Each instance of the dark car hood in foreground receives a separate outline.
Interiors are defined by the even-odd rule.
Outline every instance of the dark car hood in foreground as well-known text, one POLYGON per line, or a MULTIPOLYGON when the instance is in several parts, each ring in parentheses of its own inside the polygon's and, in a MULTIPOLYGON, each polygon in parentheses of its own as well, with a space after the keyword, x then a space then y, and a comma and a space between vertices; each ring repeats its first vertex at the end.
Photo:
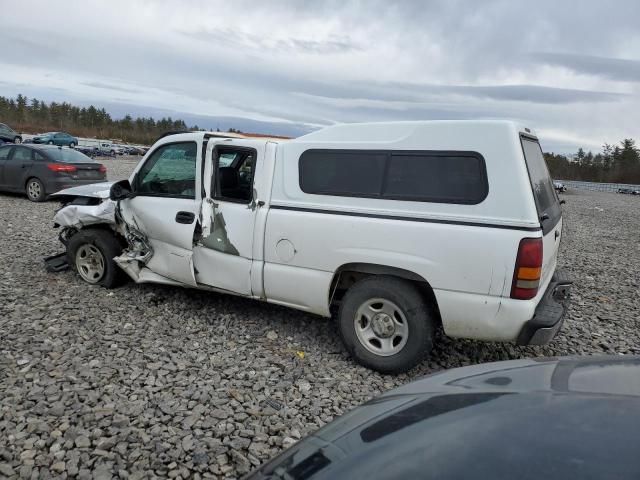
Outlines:
POLYGON ((600 357, 534 359, 487 364, 451 370, 427 377, 390 392, 346 414, 297 444, 248 478, 316 479, 513 479, 639 479, 640 473, 640 357, 600 357))

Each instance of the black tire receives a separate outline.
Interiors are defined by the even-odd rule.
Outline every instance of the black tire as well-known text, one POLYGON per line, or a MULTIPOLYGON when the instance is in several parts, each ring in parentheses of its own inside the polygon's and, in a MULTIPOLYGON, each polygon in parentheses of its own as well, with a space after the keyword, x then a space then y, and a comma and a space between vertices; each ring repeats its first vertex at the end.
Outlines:
POLYGON ((121 244, 112 232, 108 230, 89 228, 80 231, 71 237, 67 245, 67 251, 68 263, 79 275, 82 279, 88 283, 102 286, 109 289, 114 288, 122 284, 126 281, 126 274, 115 262, 113 258, 121 255, 123 248, 121 244), (104 263, 103 273, 97 278, 88 279, 86 274, 79 271, 78 260, 79 253, 86 248, 97 249, 102 256, 104 263))
POLYGON ((54 142, 50 140, 50 141, 47 142, 48 145, 53 145, 54 143, 54 142))
POLYGON ((25 192, 29 200, 36 203, 45 201, 46 196, 45 187, 41 180, 35 177, 30 177, 27 181, 25 185, 25 192))
POLYGON ((73 142, 72 141, 69 145, 70 148, 74 148, 75 147, 75 143, 73 142))
POLYGON ((18 136, 17 136, 13 139, 13 143, 16 144, 21 144, 22 142, 22 138, 18 136))
MULTIPOLYGON (((420 363, 433 347, 436 322, 429 306, 416 287, 410 282, 395 277, 379 275, 366 278, 356 283, 346 292, 339 310, 338 319, 341 338, 349 354, 360 364, 382 373, 393 374, 405 372, 420 363), (356 332, 356 315, 359 309, 374 299, 383 299, 398 307, 407 324, 408 330, 406 342, 397 353, 386 356, 370 352, 371 344, 367 348, 356 332)), ((392 337, 393 344, 400 337, 392 337)))

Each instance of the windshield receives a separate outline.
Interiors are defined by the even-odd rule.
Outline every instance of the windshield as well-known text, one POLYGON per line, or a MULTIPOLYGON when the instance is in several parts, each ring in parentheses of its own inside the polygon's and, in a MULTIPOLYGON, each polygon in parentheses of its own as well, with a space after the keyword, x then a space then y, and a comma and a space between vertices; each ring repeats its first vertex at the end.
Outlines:
POLYGON ((52 160, 65 163, 97 163, 87 156, 80 152, 72 149, 62 148, 58 148, 56 149, 50 149, 46 151, 47 154, 52 160))

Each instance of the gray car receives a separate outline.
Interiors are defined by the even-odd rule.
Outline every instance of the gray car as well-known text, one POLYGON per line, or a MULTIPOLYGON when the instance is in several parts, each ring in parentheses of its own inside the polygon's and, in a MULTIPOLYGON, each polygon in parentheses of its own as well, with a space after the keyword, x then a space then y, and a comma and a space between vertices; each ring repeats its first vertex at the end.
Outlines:
POLYGON ((81 153, 69 148, 46 145, 17 145, 5 144, 0 147, 0 191, 25 193, 30 201, 40 202, 46 199, 47 195, 69 187, 94 183, 106 179, 106 167, 81 153))
POLYGON ((7 124, 0 123, 0 140, 9 143, 13 143, 18 144, 22 142, 22 136, 6 125, 7 124))

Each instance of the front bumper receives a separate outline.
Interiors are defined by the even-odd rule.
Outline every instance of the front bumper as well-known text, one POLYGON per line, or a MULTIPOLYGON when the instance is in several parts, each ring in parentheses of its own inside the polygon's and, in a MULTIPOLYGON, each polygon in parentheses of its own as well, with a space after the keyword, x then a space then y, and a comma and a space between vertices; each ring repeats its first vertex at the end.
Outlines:
POLYGON ((562 326, 569 303, 571 285, 572 283, 561 269, 556 271, 542 299, 536 308, 534 315, 523 327, 518 336, 517 341, 517 345, 543 345, 549 343, 556 335, 562 326))

